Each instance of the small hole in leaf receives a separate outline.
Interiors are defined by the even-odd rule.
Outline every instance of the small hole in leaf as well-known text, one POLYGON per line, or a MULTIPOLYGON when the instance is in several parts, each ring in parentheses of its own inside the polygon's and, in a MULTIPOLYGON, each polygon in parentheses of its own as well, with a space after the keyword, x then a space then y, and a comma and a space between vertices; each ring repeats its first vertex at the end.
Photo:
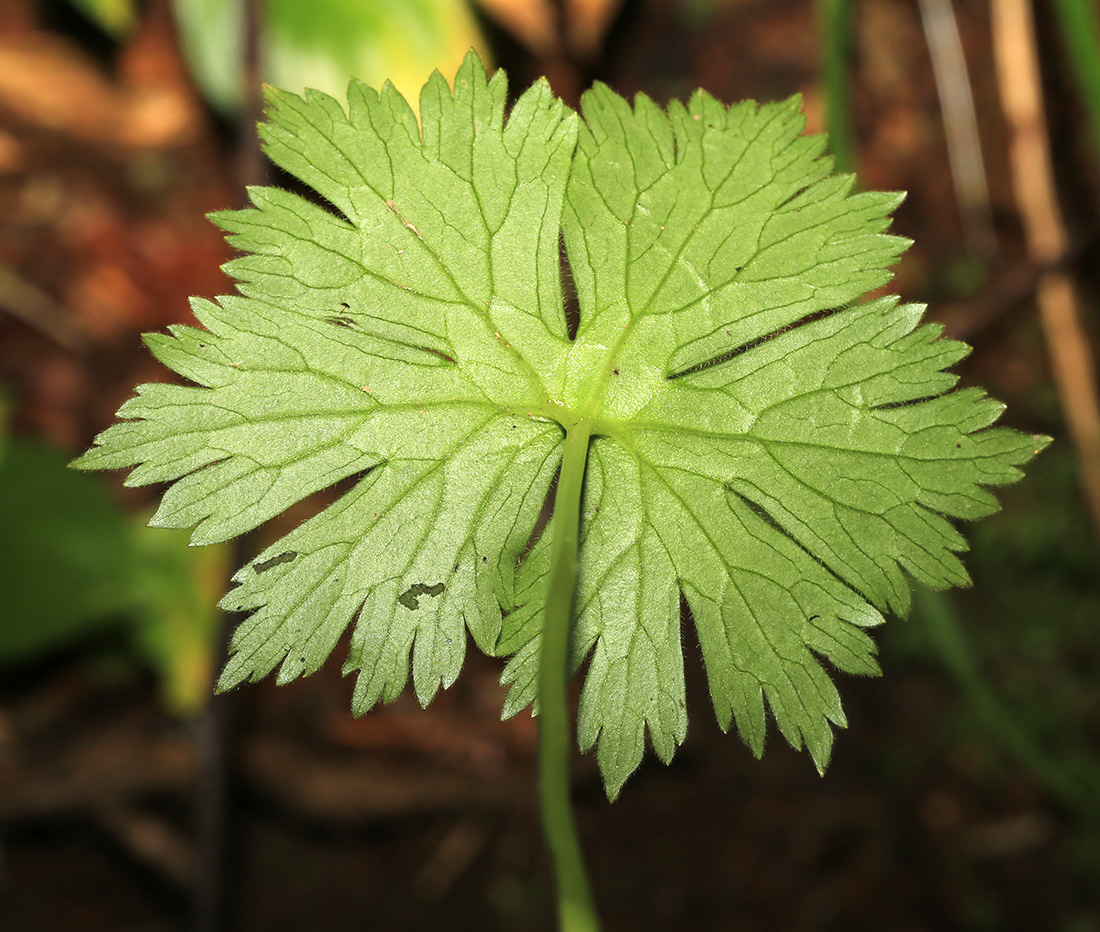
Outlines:
POLYGON ((445 584, 440 582, 430 585, 423 583, 415 583, 398 596, 398 602, 411 611, 419 610, 419 599, 423 596, 436 597, 445 591, 445 584))
POLYGON ((253 563, 253 571, 258 575, 267 572, 277 566, 291 562, 297 558, 299 554, 295 551, 287 550, 264 561, 253 563))

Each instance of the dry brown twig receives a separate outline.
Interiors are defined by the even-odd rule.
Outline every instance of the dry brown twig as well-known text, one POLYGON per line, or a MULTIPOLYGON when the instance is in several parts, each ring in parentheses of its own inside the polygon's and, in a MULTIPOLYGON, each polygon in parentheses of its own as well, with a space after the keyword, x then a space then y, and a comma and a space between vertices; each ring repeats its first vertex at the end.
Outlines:
POLYGON ((939 97, 953 182, 968 247, 977 256, 992 258, 998 252, 972 93, 963 50, 951 0, 918 0, 939 97))
POLYGON ((1081 303, 1072 273, 1060 263, 1070 243, 1058 203, 1044 110, 1031 0, 994 0, 992 7, 993 36, 1002 104, 1011 134, 1010 159, 1015 195, 1033 263, 1044 269, 1038 281, 1037 300, 1055 381, 1078 459, 1081 481, 1096 532, 1100 536, 1100 404, 1097 397, 1095 365, 1082 319, 1081 303))

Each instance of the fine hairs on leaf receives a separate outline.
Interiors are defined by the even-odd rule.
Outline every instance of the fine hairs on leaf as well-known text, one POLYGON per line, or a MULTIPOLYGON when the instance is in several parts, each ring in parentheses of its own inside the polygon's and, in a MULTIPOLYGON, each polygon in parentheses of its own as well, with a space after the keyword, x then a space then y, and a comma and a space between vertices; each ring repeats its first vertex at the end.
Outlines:
POLYGON ((536 703, 547 606, 558 604, 568 627, 563 667, 574 673, 588 660, 576 727, 581 749, 594 748, 611 798, 642 760, 646 739, 666 763, 687 734, 680 602, 685 599, 702 649, 715 715, 760 756, 770 717, 784 738, 824 769, 844 710, 827 665, 857 676, 879 673, 869 629, 909 609, 911 580, 939 589, 969 583, 958 555, 967 545, 949 519, 978 519, 998 508, 988 487, 1010 483, 1048 440, 993 426, 1003 407, 947 371, 968 349, 920 322, 923 307, 864 295, 884 284, 908 240, 885 233, 901 194, 853 191, 853 177, 833 174, 822 137, 804 136, 798 100, 727 107, 702 91, 663 109, 641 94, 631 104, 601 84, 586 92, 578 115, 537 82, 509 107, 504 73, 488 74, 472 52, 450 85, 436 72, 422 89, 418 115, 389 84, 379 92, 353 80, 346 106, 321 93, 271 90, 262 136, 269 158, 332 206, 328 211, 277 187, 250 188, 251 208, 212 214, 240 255, 227 265, 239 293, 192 304, 198 324, 146 336, 154 356, 192 384, 143 384, 76 467, 131 470, 126 484, 170 483, 152 525, 193 528, 193 544, 220 542, 253 529, 309 495, 357 476, 344 495, 241 567, 221 606, 242 614, 219 689, 276 672, 280 684, 319 669, 349 626, 354 712, 395 699, 410 680, 423 705, 458 677, 468 644, 505 659, 506 717, 536 703), (576 335, 571 337, 563 300, 562 243, 577 300, 576 335), (561 470, 555 515, 531 542, 553 480, 561 470))

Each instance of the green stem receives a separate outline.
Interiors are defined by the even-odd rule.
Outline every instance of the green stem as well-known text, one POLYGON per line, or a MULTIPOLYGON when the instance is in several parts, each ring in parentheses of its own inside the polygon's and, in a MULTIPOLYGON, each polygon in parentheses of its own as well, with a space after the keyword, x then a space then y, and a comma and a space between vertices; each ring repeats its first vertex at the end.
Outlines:
POLYGON ((1094 143, 1100 153, 1100 44, 1097 39, 1097 19, 1094 6, 1087 0, 1059 0, 1054 5, 1057 13, 1063 39, 1078 82, 1081 95, 1089 114, 1094 143))
POLYGON ((850 0, 818 0, 818 12, 822 45, 822 74, 826 98, 826 128, 829 135, 829 148, 835 158, 836 170, 843 172, 853 171, 854 167, 854 139, 849 94, 849 60, 851 17, 850 0))
POLYGON ((570 801, 569 758, 572 736, 566 700, 566 687, 569 677, 569 652, 577 574, 581 497, 592 421, 584 417, 567 430, 563 460, 554 503, 552 559, 540 654, 538 692, 539 716, 539 796, 543 827, 555 874, 560 932, 596 932, 599 926, 589 886, 570 801))
POLYGON ((944 593, 920 590, 917 595, 917 608, 946 665, 975 710, 980 714, 1003 747, 1021 765, 1055 798, 1071 809, 1090 819, 1100 817, 1094 794, 1085 789, 1068 769, 1044 750, 1027 730, 1019 724, 1019 718, 1003 705, 994 690, 982 675, 967 643, 950 599, 944 593))

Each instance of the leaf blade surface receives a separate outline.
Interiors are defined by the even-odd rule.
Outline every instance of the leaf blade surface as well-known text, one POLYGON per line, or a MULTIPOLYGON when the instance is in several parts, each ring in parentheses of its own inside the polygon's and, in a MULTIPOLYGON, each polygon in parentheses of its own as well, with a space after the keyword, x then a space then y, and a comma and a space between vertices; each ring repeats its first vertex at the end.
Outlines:
POLYGON ((450 86, 436 73, 421 92, 418 116, 394 89, 350 85, 347 110, 327 95, 270 91, 264 146, 274 162, 312 188, 321 203, 275 188, 251 188, 252 208, 212 215, 242 254, 227 265, 241 294, 194 304, 199 324, 146 338, 155 355, 194 385, 143 385, 77 467, 134 468, 127 483, 171 482, 152 524, 194 528, 193 543, 220 541, 268 522, 305 497, 346 481, 351 489, 242 567, 222 607, 251 613, 236 631, 221 689, 277 671, 281 683, 319 668, 350 624, 355 712, 395 698, 409 680, 424 704, 459 675, 469 634, 481 650, 507 658, 505 716, 534 703, 555 523, 540 520, 568 430, 589 430, 570 666, 588 665, 577 721, 581 747, 594 747, 612 797, 643 758, 646 738, 666 762, 686 736, 682 615, 695 625, 717 719, 762 754, 769 710, 781 734, 824 769, 844 711, 825 662, 849 674, 877 674, 870 628, 908 608, 911 578, 937 588, 969 582, 958 556, 967 546, 949 519, 975 519, 997 508, 988 487, 1010 482, 1046 441, 992 426, 1002 407, 946 372, 968 349, 920 322, 923 307, 861 296, 885 283, 907 240, 885 232, 901 195, 852 191, 852 177, 834 175, 821 138, 805 137, 797 100, 726 107, 702 91, 664 111, 640 94, 632 105, 601 85, 584 95, 580 120, 538 82, 507 112, 504 73, 489 77, 471 54, 450 86), (563 240, 580 307, 576 338, 567 335, 558 243, 563 240))

